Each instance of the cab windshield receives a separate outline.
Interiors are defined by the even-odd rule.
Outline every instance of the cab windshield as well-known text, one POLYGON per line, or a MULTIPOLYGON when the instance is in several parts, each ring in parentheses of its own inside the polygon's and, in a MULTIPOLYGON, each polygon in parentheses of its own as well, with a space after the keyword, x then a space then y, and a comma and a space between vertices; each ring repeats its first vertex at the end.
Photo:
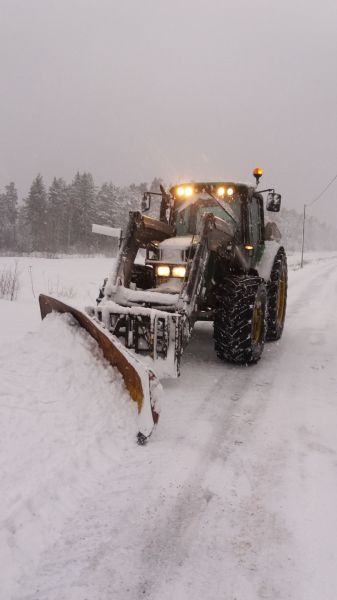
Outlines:
POLYGON ((214 199, 210 198, 207 200, 200 200, 183 207, 178 211, 176 225, 177 235, 197 234, 201 231, 203 216, 208 213, 212 213, 213 215, 233 224, 233 219, 239 222, 240 216, 240 207, 241 203, 238 201, 234 202, 218 201, 224 206, 224 210, 214 199))

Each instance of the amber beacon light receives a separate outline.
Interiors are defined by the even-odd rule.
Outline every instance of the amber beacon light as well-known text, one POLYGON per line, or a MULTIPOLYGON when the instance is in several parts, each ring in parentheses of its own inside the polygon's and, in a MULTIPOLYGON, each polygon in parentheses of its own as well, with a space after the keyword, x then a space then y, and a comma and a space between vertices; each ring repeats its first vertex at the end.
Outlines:
POLYGON ((263 174, 263 169, 259 167, 257 167, 253 170, 253 174, 256 180, 256 184, 258 185, 260 179, 263 174))

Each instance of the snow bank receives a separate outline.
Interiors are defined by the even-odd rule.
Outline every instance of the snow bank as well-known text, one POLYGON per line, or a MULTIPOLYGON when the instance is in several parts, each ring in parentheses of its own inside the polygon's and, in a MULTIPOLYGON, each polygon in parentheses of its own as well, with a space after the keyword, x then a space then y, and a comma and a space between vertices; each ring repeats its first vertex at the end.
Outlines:
POLYGON ((85 332, 70 323, 68 315, 48 315, 42 323, 39 332, 27 334, 19 344, 8 344, 0 350, 1 379, 0 388, 0 508, 3 524, 0 541, 2 576, 0 598, 9 599, 20 579, 36 567, 45 549, 53 544, 67 519, 71 516, 87 491, 95 486, 102 471, 110 471, 134 443, 137 430, 137 409, 125 390, 120 374, 105 363, 95 341, 85 332))
POLYGON ((5 268, 13 268, 17 264, 19 279, 19 293, 18 298, 20 302, 36 302, 39 294, 42 293, 56 297, 81 308, 86 304, 94 303, 101 285, 115 263, 115 258, 95 257, 84 258, 80 257, 56 258, 52 259, 31 257, 0 257, 0 271, 5 268))

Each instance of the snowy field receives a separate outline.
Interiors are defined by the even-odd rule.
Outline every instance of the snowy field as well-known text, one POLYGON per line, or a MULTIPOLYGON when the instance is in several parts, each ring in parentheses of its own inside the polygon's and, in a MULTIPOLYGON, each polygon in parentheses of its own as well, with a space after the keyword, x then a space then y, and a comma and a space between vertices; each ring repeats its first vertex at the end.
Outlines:
POLYGON ((85 333, 67 323, 67 318, 52 314, 41 324, 36 296, 42 291, 79 307, 94 302, 99 285, 111 266, 110 258, 37 259, 0 257, 0 272, 17 261, 20 283, 17 302, 0 299, 1 344, 0 349, 0 559, 1 563, 0 600, 286 600, 337 600, 337 353, 337 253, 308 253, 304 270, 299 269, 299 255, 290 256, 288 311, 283 340, 266 346, 263 358, 256 366, 245 368, 223 364, 214 356, 211 324, 198 324, 183 360, 181 379, 163 381, 164 392, 162 412, 158 427, 146 448, 135 445, 137 426, 136 410, 123 387, 120 375, 102 361, 95 344, 85 333))

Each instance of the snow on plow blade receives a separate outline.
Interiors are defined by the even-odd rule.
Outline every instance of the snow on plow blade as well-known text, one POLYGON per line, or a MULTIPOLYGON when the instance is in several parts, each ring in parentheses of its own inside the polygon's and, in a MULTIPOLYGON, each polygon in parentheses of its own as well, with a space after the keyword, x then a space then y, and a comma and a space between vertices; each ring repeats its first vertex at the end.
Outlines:
POLYGON ((159 382, 155 375, 122 345, 119 340, 110 334, 100 323, 96 322, 83 312, 52 297, 40 294, 39 301, 42 320, 53 311, 60 313, 70 313, 77 321, 97 342, 102 351, 105 358, 110 364, 118 369, 122 376, 126 387, 131 397, 138 405, 139 422, 138 443, 143 444, 151 434, 159 418, 158 402, 155 396, 159 391, 159 382))

